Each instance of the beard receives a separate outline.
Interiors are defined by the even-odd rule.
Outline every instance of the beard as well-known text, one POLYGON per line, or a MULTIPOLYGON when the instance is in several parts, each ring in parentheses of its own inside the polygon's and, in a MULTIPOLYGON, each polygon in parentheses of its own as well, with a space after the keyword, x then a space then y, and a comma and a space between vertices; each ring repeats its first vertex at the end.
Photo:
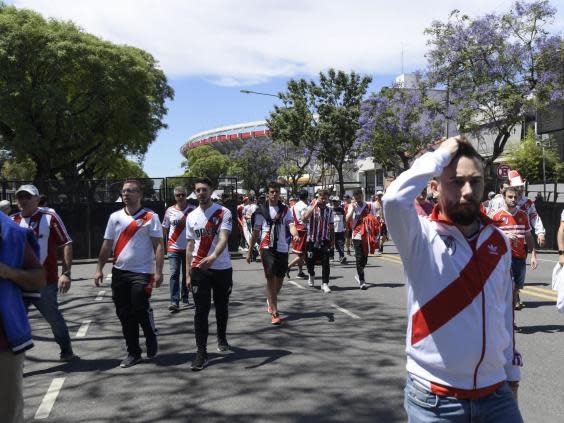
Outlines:
POLYGON ((462 225, 469 225, 478 219, 480 211, 480 206, 478 202, 471 201, 464 204, 458 204, 445 208, 445 213, 455 224, 462 225))

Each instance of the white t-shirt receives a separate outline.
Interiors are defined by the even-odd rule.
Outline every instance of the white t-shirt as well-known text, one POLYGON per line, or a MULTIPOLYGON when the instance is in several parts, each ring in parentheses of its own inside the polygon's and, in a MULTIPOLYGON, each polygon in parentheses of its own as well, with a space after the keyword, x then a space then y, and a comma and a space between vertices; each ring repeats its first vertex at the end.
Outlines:
MULTIPOLYGON (((294 223, 294 221, 290 208, 287 208, 286 214, 283 218, 283 224, 275 225, 273 223, 273 230, 277 227, 277 242, 276 251, 282 253, 287 253, 289 249, 288 237, 290 236, 289 225, 294 223)), ((261 230, 260 249, 269 248, 270 238, 274 234, 270 234, 269 225, 266 219, 261 215, 257 214, 255 218, 254 229, 261 230)), ((279 211, 279 207, 277 206, 273 207, 269 205, 270 218, 274 221, 279 211)))
POLYGON ((151 238, 157 238, 162 239, 162 233, 161 224, 158 215, 151 210, 143 208, 131 217, 122 209, 111 214, 104 235, 104 239, 113 241, 114 267, 118 269, 139 273, 144 273, 153 274, 155 271, 155 258, 153 246, 151 238), (130 228, 127 232, 123 233, 129 226, 130 228))
MULTIPOLYGON (((232 231, 232 214, 227 208, 215 203, 205 210, 200 207, 198 207, 188 215, 186 223, 186 236, 187 240, 194 240, 194 251, 191 266, 196 268, 202 259, 213 253, 219 240, 219 235, 221 230, 232 231)), ((209 268, 219 270, 232 268, 230 257, 227 246, 226 246, 217 259, 212 264, 209 268)))
POLYGON ((181 252, 185 251, 187 242, 185 231, 186 219, 187 215, 197 207, 191 204, 187 204, 186 209, 180 210, 176 204, 168 208, 165 213, 162 224, 163 228, 169 228, 167 244, 167 252, 181 252))
POLYGON ((303 213, 308 207, 308 206, 304 201, 300 200, 293 206, 292 211, 293 215, 295 214, 297 222, 296 223, 296 229, 300 231, 306 231, 307 229, 303 221, 303 213))
POLYGON ((257 208, 258 207, 256 203, 252 203, 247 205, 246 205, 243 210, 243 215, 245 218, 250 220, 252 216, 252 215, 257 208))

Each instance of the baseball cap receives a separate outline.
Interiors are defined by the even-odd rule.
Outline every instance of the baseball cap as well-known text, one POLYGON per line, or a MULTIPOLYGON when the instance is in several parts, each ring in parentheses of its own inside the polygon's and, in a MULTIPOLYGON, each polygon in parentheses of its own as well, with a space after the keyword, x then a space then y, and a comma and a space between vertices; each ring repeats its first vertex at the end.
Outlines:
POLYGON ((1 200, 0 203, 0 209, 6 208, 7 207, 11 207, 11 203, 7 200, 1 200))
POLYGON ((26 192, 33 196, 39 196, 39 192, 37 188, 33 185, 29 184, 25 185, 20 186, 16 192, 16 195, 21 192, 26 192))
POLYGON ((518 172, 519 171, 511 170, 508 175, 509 181, 509 185, 512 187, 520 186, 524 186, 526 184, 525 183, 522 178, 518 172))
POLYGON ((380 190, 376 192, 376 195, 383 195, 383 191, 380 190))

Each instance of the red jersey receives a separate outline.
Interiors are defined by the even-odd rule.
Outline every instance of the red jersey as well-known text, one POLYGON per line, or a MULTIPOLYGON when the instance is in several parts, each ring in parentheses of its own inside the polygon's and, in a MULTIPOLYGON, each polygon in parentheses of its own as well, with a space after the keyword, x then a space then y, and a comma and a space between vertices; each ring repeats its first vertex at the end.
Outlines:
POLYGON ((492 218, 497 226, 508 236, 510 242, 512 258, 513 257, 525 259, 527 255, 525 245, 525 239, 526 233, 531 231, 528 215, 524 211, 517 209, 514 214, 513 214, 503 209, 496 212, 492 218), (511 237, 510 235, 516 235, 516 239, 511 237))
POLYGON ((40 254, 39 261, 44 266, 46 273, 46 280, 48 284, 54 284, 58 282, 57 248, 72 243, 72 242, 62 221, 58 215, 53 209, 47 208, 37 208, 31 216, 27 217, 23 217, 21 213, 14 214, 11 217, 19 226, 31 229, 34 233, 38 241, 40 254))

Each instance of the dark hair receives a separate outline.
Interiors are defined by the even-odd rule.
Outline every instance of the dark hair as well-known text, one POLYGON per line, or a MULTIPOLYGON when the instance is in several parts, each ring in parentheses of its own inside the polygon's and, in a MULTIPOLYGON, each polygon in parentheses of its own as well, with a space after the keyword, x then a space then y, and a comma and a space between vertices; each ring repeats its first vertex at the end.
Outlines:
POLYGON ((126 184, 133 184, 137 186, 138 190, 142 193, 143 191, 143 187, 142 183, 138 180, 134 179, 126 179, 123 183, 123 185, 122 186, 126 184))
POLYGON ((506 193, 509 191, 513 192, 518 195, 519 191, 517 187, 510 186, 506 186, 508 187, 504 187, 502 193, 503 193, 503 197, 505 197, 506 193))
POLYGON ((207 185, 211 188, 213 188, 213 184, 210 178, 206 177, 196 177, 193 182, 194 186, 197 184, 203 184, 207 185))
POLYGON ((317 192, 318 197, 319 196, 329 196, 329 191, 325 189, 322 189, 317 192))
POLYGON ((458 142, 459 146, 457 151, 454 157, 453 156, 453 161, 461 157, 465 157, 477 159, 481 163, 483 162, 483 158, 472 145, 465 137, 461 137, 458 142))
POLYGON ((353 196, 358 195, 363 195, 363 192, 361 188, 358 188, 353 191, 353 196))
POLYGON ((48 201, 48 196, 44 194, 42 194, 39 196, 39 200, 38 205, 39 207, 43 207, 47 205, 48 201))
POLYGON ((279 183, 275 181, 270 181, 267 185, 267 190, 274 189, 280 191, 281 187, 280 183, 279 183))
POLYGON ((309 196, 309 194, 307 190, 304 189, 299 191, 298 196, 299 200, 306 200, 309 196))

